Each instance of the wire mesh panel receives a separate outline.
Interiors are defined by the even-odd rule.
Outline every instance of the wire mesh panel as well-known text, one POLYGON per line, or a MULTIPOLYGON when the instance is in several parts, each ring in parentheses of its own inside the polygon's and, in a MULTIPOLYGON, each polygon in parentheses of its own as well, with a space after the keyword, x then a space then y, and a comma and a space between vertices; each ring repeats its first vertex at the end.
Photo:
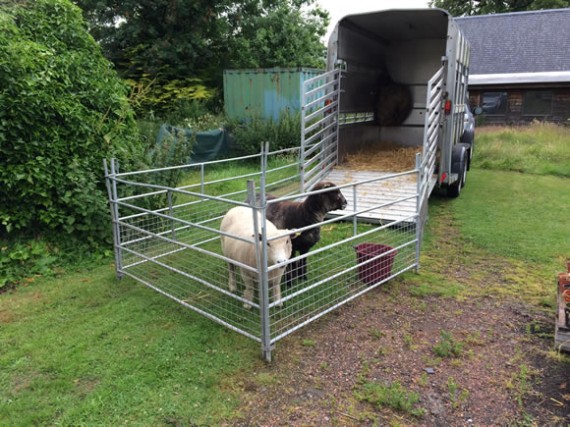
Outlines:
MULTIPOLYGON (((283 307, 272 306, 270 314, 272 344, 292 332, 347 302, 375 288, 390 279, 417 266, 416 249, 417 238, 416 229, 416 213, 402 220, 383 225, 356 222, 361 211, 351 211, 347 215, 333 218, 314 225, 320 228, 321 239, 317 245, 305 255, 294 257, 289 261, 293 264, 301 258, 306 258, 306 277, 283 282, 283 307)), ((362 182, 340 187, 342 192, 355 192, 357 199, 365 187, 362 182)), ((383 208, 387 204, 398 205, 406 202, 405 198, 395 198, 391 201, 382 203, 383 208)), ((387 186, 398 177, 385 177, 377 179, 387 186)), ((373 206, 366 209, 376 209, 381 206, 373 206)))
MULTIPOLYGON (((320 240, 307 254, 294 256, 277 264, 272 263, 269 252, 272 241, 265 219, 267 207, 282 200, 304 200, 309 193, 299 194, 298 152, 270 153, 265 150, 258 156, 183 166, 175 169, 182 174, 183 185, 173 188, 161 185, 161 178, 173 168, 134 172, 120 173, 114 160, 106 173, 113 218, 118 276, 127 275, 191 309, 260 343, 265 358, 269 361, 275 343, 292 332, 345 303, 373 289, 393 277, 417 266, 417 213, 401 220, 382 225, 359 223, 356 218, 363 213, 357 209, 296 230, 305 231, 315 227, 320 228, 320 240), (226 257, 222 251, 221 236, 229 236, 219 229, 224 215, 235 206, 246 207, 251 214, 246 216, 252 236, 230 236, 256 248, 255 261, 250 266, 226 257), (277 301, 269 288, 270 276, 278 269, 292 270, 303 258, 306 262, 306 277, 288 278, 286 273, 280 285, 281 299, 277 301), (242 270, 254 278, 255 291, 251 301, 246 298, 242 270), (237 290, 229 290, 229 265, 235 266, 237 273, 237 290), (256 162, 244 167, 244 161, 256 162), (274 159, 269 166, 268 158, 274 159)), ((356 200, 367 190, 363 182, 357 182, 337 187, 342 192, 354 194, 356 200)), ((382 206, 405 204, 408 197, 383 200, 382 206)), ((382 176, 378 185, 393 185, 398 176, 382 176)))
POLYGON ((181 167, 183 185, 177 188, 171 188, 160 185, 166 173, 171 172, 173 168, 137 172, 117 173, 113 162, 108 178, 114 217, 118 276, 127 275, 194 310, 255 340, 261 341, 260 310, 248 310, 244 308, 243 290, 233 294, 228 288, 228 271, 226 259, 222 256, 220 241, 220 224, 223 217, 233 206, 246 205, 248 179, 263 183, 269 178, 268 187, 285 191, 289 188, 298 187, 298 170, 295 153, 277 152, 271 155, 289 156, 288 160, 279 162, 271 171, 262 167, 261 155, 181 167), (236 187, 234 182, 242 182, 241 187, 229 193, 226 189, 236 187))

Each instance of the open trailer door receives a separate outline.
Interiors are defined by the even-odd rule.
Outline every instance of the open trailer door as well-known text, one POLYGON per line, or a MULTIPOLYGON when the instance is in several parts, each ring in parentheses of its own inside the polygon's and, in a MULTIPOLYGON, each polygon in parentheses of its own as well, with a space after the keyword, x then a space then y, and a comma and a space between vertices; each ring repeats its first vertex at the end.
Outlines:
POLYGON ((340 70, 333 70, 307 80, 303 84, 301 98, 301 139, 300 162, 301 169, 300 174, 302 192, 309 190, 312 186, 326 176, 338 162, 338 119, 340 84, 340 70))

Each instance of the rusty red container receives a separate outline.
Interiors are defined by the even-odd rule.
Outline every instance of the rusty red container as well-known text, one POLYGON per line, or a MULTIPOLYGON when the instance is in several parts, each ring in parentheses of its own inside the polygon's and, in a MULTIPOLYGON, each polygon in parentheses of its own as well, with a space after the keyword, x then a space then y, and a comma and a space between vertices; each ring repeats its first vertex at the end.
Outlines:
POLYGON ((368 285, 371 285, 387 279, 391 275, 394 259, 398 251, 391 246, 374 243, 362 243, 355 246, 357 257, 359 279, 368 285))

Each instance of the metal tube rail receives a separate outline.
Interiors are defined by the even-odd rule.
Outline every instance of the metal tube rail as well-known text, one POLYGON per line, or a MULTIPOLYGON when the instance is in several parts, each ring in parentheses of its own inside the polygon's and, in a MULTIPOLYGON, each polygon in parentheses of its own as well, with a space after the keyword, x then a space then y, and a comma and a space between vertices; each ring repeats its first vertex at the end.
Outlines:
MULTIPOLYGON (((181 194, 217 201, 239 205, 243 205, 248 206, 244 203, 241 203, 236 201, 218 196, 207 195, 207 194, 191 192, 186 190, 153 184, 143 184, 136 182, 123 180, 121 179, 116 179, 116 183, 117 182, 128 185, 141 186, 145 186, 153 188, 159 188, 164 190, 164 194, 168 189, 181 194)), ((131 196, 127 196, 117 200, 122 201, 131 200, 137 197, 131 196)))
POLYGON ((211 320, 245 336, 255 341, 261 342, 260 338, 241 329, 227 322, 225 322, 217 317, 186 302, 174 296, 169 294, 161 289, 151 284, 145 280, 127 271, 124 274, 128 276, 163 295, 198 313, 211 320))
MULTIPOLYGON (((324 136, 322 134, 332 129, 336 125, 335 121, 328 124, 318 132, 312 135, 305 140, 305 146, 309 146, 312 148, 316 147, 319 148, 319 144, 326 141, 326 140, 334 137, 333 134, 326 135, 320 140, 318 140, 316 144, 312 145, 313 141, 320 137, 324 136)), ((305 151, 306 156, 315 151, 310 149, 305 151)))
POLYGON ((241 160, 245 160, 255 158, 261 156, 258 154, 246 155, 248 156, 237 157, 206 162, 185 164, 183 165, 171 166, 160 168, 149 169, 138 171, 134 171, 117 174, 118 177, 123 177, 127 176, 140 175, 150 173, 160 172, 188 168, 197 168, 203 165, 209 165, 234 161, 241 160))
MULTIPOLYGON (((391 274, 391 276, 373 285, 371 285, 354 294, 342 301, 324 310, 282 333, 278 335, 272 339, 272 343, 274 343, 316 320, 329 313, 335 310, 345 304, 354 300, 355 299, 372 290, 394 277, 396 276, 391 274)), ((401 270, 398 274, 402 274, 416 267, 412 265, 401 270)))
MULTIPOLYGON (((307 286, 282 298, 282 302, 284 303, 294 298, 304 294, 314 289, 331 280, 341 276, 347 272, 352 271, 360 267, 358 264, 353 266, 345 269, 341 272, 333 274, 333 275, 307 286)), ((389 254, 416 243, 416 239, 415 239, 395 247, 389 251, 383 253, 377 257, 366 261, 359 265, 365 265, 387 254, 389 254)), ((355 238, 345 239, 342 243, 346 243, 351 240, 355 240, 355 238)), ((277 304, 275 303, 270 304, 270 308, 274 307, 277 304)))

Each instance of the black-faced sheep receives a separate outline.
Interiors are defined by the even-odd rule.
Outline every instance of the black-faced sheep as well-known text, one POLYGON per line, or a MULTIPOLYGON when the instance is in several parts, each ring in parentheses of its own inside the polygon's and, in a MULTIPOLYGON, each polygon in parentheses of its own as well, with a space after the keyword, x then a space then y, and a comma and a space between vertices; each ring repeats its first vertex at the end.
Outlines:
MULTIPOLYGON (((252 242, 247 242, 225 235, 221 236, 222 253, 226 257, 256 269, 256 250, 253 242, 261 243, 261 235, 255 236, 254 231, 252 209, 245 207, 234 207, 227 212, 221 223, 220 230, 232 236, 248 239, 252 242)), ((274 301, 281 301, 281 292, 280 283, 285 267, 285 263, 289 260, 292 250, 290 230, 279 230, 268 219, 266 223, 267 249, 267 266, 282 264, 284 266, 268 271, 268 278, 269 286, 272 291, 274 301), (274 240, 268 240, 276 237, 280 237, 274 240)), ((258 273, 240 267, 241 276, 245 287, 244 298, 249 301, 253 301, 253 295, 258 279, 258 273)), ((231 292, 235 292, 237 288, 236 283, 236 265, 228 261, 229 277, 228 287, 231 292)), ((258 225, 263 223, 262 217, 258 212, 258 225)), ((244 308, 251 308, 250 304, 244 302, 244 308)))
MULTIPOLYGON (((319 182, 311 191, 330 189, 330 191, 309 195, 302 202, 290 201, 285 201, 267 204, 266 218, 271 221, 276 227, 286 229, 297 229, 322 222, 328 212, 345 208, 347 203, 340 190, 331 182, 319 182)), ((320 239, 320 225, 302 232, 292 241, 292 256, 305 255, 320 239)), ((298 278, 306 280, 306 258, 303 258, 288 265, 287 272, 287 284, 298 278)), ((272 200, 273 196, 268 196, 268 200, 272 200)))

